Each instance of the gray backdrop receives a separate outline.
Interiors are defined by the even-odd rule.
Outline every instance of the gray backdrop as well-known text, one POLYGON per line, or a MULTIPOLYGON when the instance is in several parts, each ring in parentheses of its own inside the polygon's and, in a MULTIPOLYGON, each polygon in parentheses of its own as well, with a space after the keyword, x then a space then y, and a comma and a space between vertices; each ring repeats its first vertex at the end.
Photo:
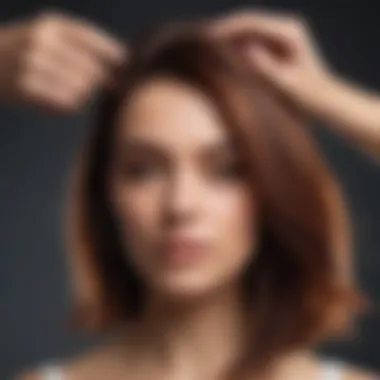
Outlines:
MULTIPOLYGON (((90 108, 78 115, 59 117, 47 116, 38 111, 14 108, 2 108, 0 114, 0 235, 0 379, 6 379, 21 368, 54 358, 65 357, 81 350, 94 342, 82 336, 70 334, 62 327, 69 300, 66 281, 63 243, 61 233, 62 200, 66 178, 72 155, 91 122, 90 108)), ((235 7, 259 4, 282 9, 302 11, 310 20, 324 52, 333 66, 343 74, 359 83, 380 90, 380 52, 379 48, 380 26, 375 0, 342 2, 307 0, 298 3, 290 0, 256 1, 247 2, 232 0, 140 0, 136 3, 113 0, 65 0, 46 3, 30 0, 2 1, 0 9, 0 19, 4 21, 48 7, 70 11, 81 16, 85 16, 123 37, 153 21, 182 17, 209 15, 235 7)), ((380 212, 380 172, 377 166, 345 141, 319 128, 317 134, 327 155, 345 185, 351 205, 356 231, 356 260, 360 283, 374 301, 380 299, 380 236, 379 232, 380 212)), ((361 338, 351 343, 329 345, 324 348, 325 352, 348 360, 359 365, 369 366, 380 371, 380 316, 371 314, 361 320, 361 338)))

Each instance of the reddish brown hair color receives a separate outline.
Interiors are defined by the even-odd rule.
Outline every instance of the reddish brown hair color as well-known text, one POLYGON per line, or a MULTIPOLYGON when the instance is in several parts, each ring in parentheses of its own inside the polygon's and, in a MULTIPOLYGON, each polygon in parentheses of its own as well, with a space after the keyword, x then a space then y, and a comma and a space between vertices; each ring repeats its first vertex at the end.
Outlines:
POLYGON ((173 24, 149 33, 130 45, 131 60, 120 75, 117 88, 105 94, 98 108, 97 121, 77 173, 75 184, 70 195, 69 240, 76 290, 76 321, 83 326, 97 328, 114 326, 131 318, 137 318, 144 298, 140 282, 122 250, 113 219, 106 192, 106 175, 109 163, 111 142, 114 135, 119 108, 139 83, 156 75, 175 77, 200 89, 214 100, 227 123, 231 136, 239 145, 249 168, 250 182, 261 201, 262 218, 259 253, 244 275, 244 288, 247 295, 247 305, 252 314, 252 346, 247 349, 247 363, 257 368, 292 349, 310 346, 334 334, 344 327, 358 304, 350 267, 351 246, 347 207, 336 179, 318 152, 300 114, 278 94, 245 67, 244 60, 233 43, 215 41, 208 37, 197 24, 173 24))

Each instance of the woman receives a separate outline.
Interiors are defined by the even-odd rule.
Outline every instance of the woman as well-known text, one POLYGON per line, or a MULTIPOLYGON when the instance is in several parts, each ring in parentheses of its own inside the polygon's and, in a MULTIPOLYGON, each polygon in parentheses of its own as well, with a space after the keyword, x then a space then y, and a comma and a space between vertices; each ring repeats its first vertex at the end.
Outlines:
POLYGON ((77 305, 73 323, 90 328, 114 328, 118 336, 102 347, 58 367, 38 368, 21 378, 112 379, 257 379, 374 379, 375 375, 345 367, 339 367, 316 357, 310 351, 316 343, 341 332, 361 305, 349 265, 349 232, 344 200, 334 177, 318 154, 304 126, 305 112, 324 120, 356 141, 366 150, 378 154, 380 113, 379 99, 344 83, 324 68, 314 51, 303 26, 298 21, 258 12, 242 12, 205 24, 176 25, 154 32, 131 48, 131 59, 117 84, 106 96, 99 108, 100 115, 76 176, 70 199, 69 238, 77 305))

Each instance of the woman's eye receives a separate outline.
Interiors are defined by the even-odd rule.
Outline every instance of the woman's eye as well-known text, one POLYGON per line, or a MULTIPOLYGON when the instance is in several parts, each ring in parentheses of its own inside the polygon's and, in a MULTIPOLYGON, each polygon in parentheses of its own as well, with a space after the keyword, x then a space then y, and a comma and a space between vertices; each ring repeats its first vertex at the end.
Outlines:
MULTIPOLYGON (((160 167, 156 163, 150 162, 130 162, 121 166, 121 170, 124 177, 130 180, 134 180, 139 181, 152 179, 161 173, 160 167)), ((243 177, 245 173, 245 169, 243 164, 238 161, 233 161, 229 162, 223 162, 214 164, 209 170, 212 177, 219 179, 237 179, 243 177)))
POLYGON ((143 163, 131 163, 124 165, 123 170, 122 168, 123 175, 129 179, 142 180, 150 177, 157 173, 158 169, 155 164, 143 163))
POLYGON ((214 172, 216 176, 226 178, 239 178, 243 176, 244 174, 244 168, 241 162, 231 162, 229 163, 225 163, 217 165, 214 169, 214 172))

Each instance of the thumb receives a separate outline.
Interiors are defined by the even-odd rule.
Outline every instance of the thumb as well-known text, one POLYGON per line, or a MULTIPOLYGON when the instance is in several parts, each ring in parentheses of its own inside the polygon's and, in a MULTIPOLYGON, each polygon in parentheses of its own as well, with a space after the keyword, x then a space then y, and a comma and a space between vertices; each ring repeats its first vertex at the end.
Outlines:
POLYGON ((248 47, 247 55, 250 62, 253 66, 255 70, 256 70, 262 75, 268 79, 272 80, 276 79, 280 72, 280 66, 278 61, 275 56, 271 54, 269 50, 262 46, 257 45, 253 45, 248 47))

